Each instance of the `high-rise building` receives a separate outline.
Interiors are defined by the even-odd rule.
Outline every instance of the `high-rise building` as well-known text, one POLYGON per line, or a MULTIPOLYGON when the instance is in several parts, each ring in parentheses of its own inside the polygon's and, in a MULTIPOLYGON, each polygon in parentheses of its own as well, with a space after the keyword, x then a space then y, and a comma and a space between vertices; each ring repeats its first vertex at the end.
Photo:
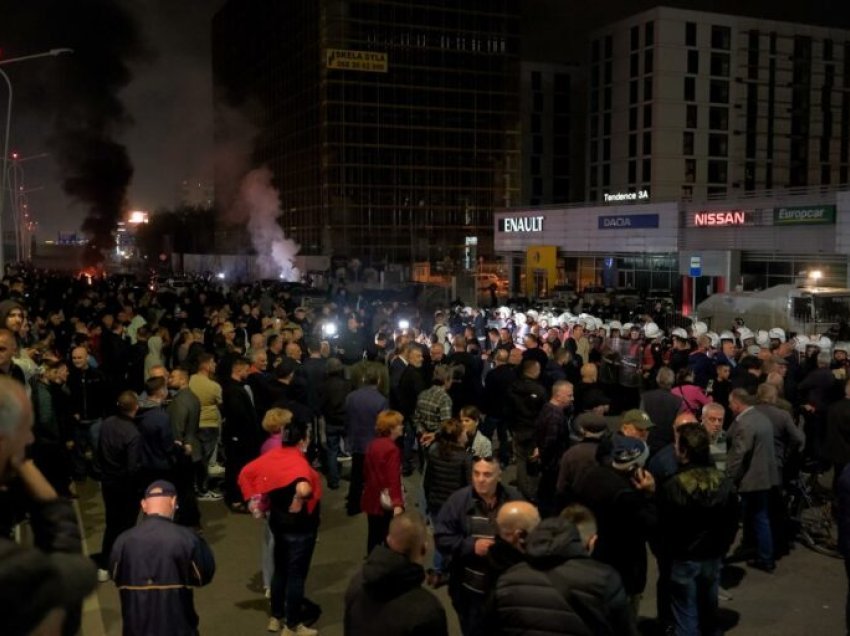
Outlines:
POLYGON ((583 164, 584 158, 583 136, 585 110, 582 67, 570 64, 523 61, 521 65, 522 175, 521 204, 534 206, 554 204, 583 200, 584 196, 583 164))
POLYGON ((732 198, 757 192, 847 184, 850 165, 850 31, 746 17, 659 7, 612 24, 590 35, 587 188, 589 201, 606 202, 630 200, 698 200, 732 198))
POLYGON ((229 103, 257 107, 264 117, 254 159, 269 166, 280 191, 283 230, 301 244, 303 253, 349 255, 374 261, 407 262, 420 260, 474 262, 476 247, 492 249, 492 211, 518 202, 520 187, 519 91, 519 0, 410 1, 370 0, 264 0, 250 3, 230 0, 213 21, 213 62, 217 93, 229 103))

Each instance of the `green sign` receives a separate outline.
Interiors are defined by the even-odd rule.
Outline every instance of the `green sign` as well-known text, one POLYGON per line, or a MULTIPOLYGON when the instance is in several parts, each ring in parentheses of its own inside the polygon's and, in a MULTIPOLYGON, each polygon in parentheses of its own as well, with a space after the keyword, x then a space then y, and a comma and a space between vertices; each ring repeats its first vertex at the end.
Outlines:
POLYGON ((836 206, 832 205, 824 205, 820 206, 784 207, 774 209, 773 225, 802 225, 825 224, 834 224, 836 217, 836 206))

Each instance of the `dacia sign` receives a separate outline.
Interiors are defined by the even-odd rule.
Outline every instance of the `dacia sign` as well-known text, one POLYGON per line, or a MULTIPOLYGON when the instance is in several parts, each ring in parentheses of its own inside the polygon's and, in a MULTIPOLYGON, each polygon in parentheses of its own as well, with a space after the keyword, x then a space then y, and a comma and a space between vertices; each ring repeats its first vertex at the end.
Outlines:
POLYGON ((659 214, 638 214, 636 215, 610 215, 598 217, 598 229, 624 229, 647 228, 659 228, 659 214))
POLYGON ((498 225, 499 231, 509 233, 525 232, 524 233, 543 232, 543 224, 544 216, 534 216, 532 217, 506 217, 499 220, 498 225))

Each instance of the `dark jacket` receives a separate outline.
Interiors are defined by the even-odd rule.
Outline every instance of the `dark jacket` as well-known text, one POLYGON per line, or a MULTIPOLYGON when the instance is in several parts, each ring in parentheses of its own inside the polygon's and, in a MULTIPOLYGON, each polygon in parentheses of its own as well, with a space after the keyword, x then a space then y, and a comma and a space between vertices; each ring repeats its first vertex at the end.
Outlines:
POLYGON ((199 399, 187 386, 176 393, 167 408, 174 439, 184 444, 189 444, 192 449, 191 456, 193 461, 200 461, 202 456, 198 434, 201 407, 199 399))
POLYGON ((378 390, 376 386, 367 385, 348 394, 345 404, 347 421, 346 422, 346 438, 352 454, 365 454, 368 444, 375 436, 375 424, 377 416, 380 412, 388 408, 388 401, 378 390))
POLYGON ((654 389, 643 394, 640 408, 646 412, 655 426, 651 428, 647 442, 652 455, 665 446, 673 441, 673 422, 680 411, 682 404, 682 399, 668 390, 660 389, 654 389))
POLYGON ((638 633, 620 577, 613 568, 591 558, 583 546, 577 528, 565 520, 554 518, 545 520, 529 535, 527 542, 527 561, 513 566, 497 580, 494 595, 497 633, 505 635, 517 634, 591 636, 627 636, 638 633))
POLYGON ((591 509, 596 517, 598 526, 598 539, 594 552, 595 558, 614 567, 619 572, 628 595, 642 593, 646 584, 647 570, 646 543, 655 534, 657 523, 657 513, 654 498, 635 489, 631 482, 629 473, 617 471, 610 466, 598 466, 588 468, 574 486, 573 493, 576 500, 591 509))
POLYGON ((73 414, 78 415, 81 421, 89 421, 103 418, 106 412, 105 401, 109 391, 103 373, 98 369, 88 368, 82 371, 74 368, 69 371, 68 386, 71 397, 71 406, 73 414))
POLYGON ((232 443, 258 453, 261 441, 264 437, 261 433, 257 413, 251 396, 243 383, 230 379, 222 383, 222 403, 221 407, 222 423, 222 438, 225 443, 232 443))
POLYGON ((371 552, 363 566, 353 577, 345 596, 344 635, 351 636, 443 636, 448 634, 445 610, 437 598, 421 587, 425 577, 423 567, 380 544, 371 552))
POLYGON ((838 543, 838 550, 846 559, 850 557, 850 464, 843 469, 843 470, 837 482, 836 490, 837 500, 838 543))
POLYGON ((506 412, 506 402, 509 389, 517 378, 515 367, 507 364, 503 364, 495 368, 488 373, 485 379, 484 397, 483 401, 482 408, 487 415, 499 419, 504 419, 506 412))
POLYGON ((850 398, 845 398, 831 405, 827 413, 826 451, 830 460, 837 464, 842 465, 850 463, 850 398))
POLYGON ((173 467, 175 444, 170 420, 167 411, 161 405, 152 404, 145 408, 141 408, 137 414, 137 425, 142 437, 142 466, 149 471, 166 471, 173 467))
POLYGON ((397 409, 404 415, 405 420, 412 421, 415 410, 418 397, 421 392, 427 388, 420 370, 412 365, 408 365, 404 370, 399 380, 398 393, 398 405, 397 409))
POLYGON ((142 437, 134 421, 122 415, 116 415, 104 420, 100 433, 98 451, 98 467, 100 471, 102 482, 117 485, 123 485, 131 488, 139 486, 136 482, 143 460, 143 442, 142 437))
POLYGON ((320 397, 320 411, 324 418, 326 428, 339 432, 344 429, 346 420, 346 399, 351 390, 351 383, 340 374, 329 375, 325 380, 320 397))
POLYGON ((568 448, 570 441, 568 421, 565 409, 557 406, 551 402, 547 402, 542 407, 536 419, 535 441, 540 454, 540 462, 542 470, 554 474, 558 471, 560 459, 568 448))
POLYGON ((469 592, 485 595, 488 578, 489 565, 486 558, 477 556, 474 551, 475 541, 479 538, 492 538, 497 535, 495 521, 500 506, 508 501, 524 500, 522 496, 515 488, 498 484, 496 496, 496 504, 491 510, 474 490, 472 486, 465 487, 452 494, 442 507, 435 523, 434 536, 436 548, 446 557, 451 559, 450 594, 454 599, 460 592, 460 588, 464 587, 469 592))
POLYGON ((658 507, 659 548, 674 560, 693 560, 698 561, 723 558, 736 537, 738 526, 738 509, 737 496, 731 480, 713 466, 685 464, 659 488, 658 507))
POLYGON ((138 525, 120 535, 114 544, 109 563, 109 570, 120 593, 124 636, 154 636, 164 634, 176 636, 198 635, 198 617, 194 609, 192 588, 206 585, 212 580, 215 570, 214 557, 207 543, 194 532, 161 516, 149 515, 138 525))
POLYGON ((509 387, 506 405, 506 412, 508 421, 515 439, 525 442, 530 441, 534 436, 536 428, 536 419, 548 398, 545 388, 536 381, 526 377, 520 377, 509 387))
POLYGON ((442 506, 452 493, 469 484, 471 465, 471 456, 462 447, 441 442, 436 442, 428 450, 428 460, 423 480, 423 486, 428 507, 428 512, 432 515, 437 515, 442 506))

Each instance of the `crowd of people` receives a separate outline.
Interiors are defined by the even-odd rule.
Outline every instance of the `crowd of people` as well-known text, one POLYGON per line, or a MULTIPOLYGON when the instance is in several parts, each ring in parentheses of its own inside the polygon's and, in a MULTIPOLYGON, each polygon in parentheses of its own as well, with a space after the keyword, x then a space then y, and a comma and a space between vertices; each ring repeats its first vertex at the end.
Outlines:
MULTIPOLYGON (((75 281, 32 271, 7 279, 0 308, 0 373, 25 391, 32 419, 32 442, 6 478, 11 483, 37 471, 56 502, 75 496, 80 481, 98 480, 107 520, 96 575, 119 586, 126 634, 151 634, 150 601, 141 601, 139 579, 168 581, 182 590, 159 599, 157 621, 173 616, 174 633, 197 633, 190 588, 210 582, 216 565, 204 540, 200 501, 220 501, 234 514, 252 514, 263 523, 262 573, 269 604, 268 631, 311 636, 318 609, 304 594, 320 526, 323 491, 339 489, 347 472, 346 513, 366 516, 365 562, 345 594, 346 634, 447 633, 444 610, 424 588, 446 586, 463 633, 637 634, 636 629, 651 554, 657 565, 656 597, 659 634, 715 634, 722 563, 736 560, 769 574, 792 547, 795 530, 787 508, 787 487, 802 471, 834 472, 843 552, 850 557, 849 512, 841 503, 850 497, 850 395, 848 344, 776 329, 753 332, 741 323, 715 334, 701 321, 665 332, 648 316, 615 316, 457 307, 427 313, 394 303, 366 304, 340 289, 319 305, 302 306, 287 291, 257 285, 232 288, 201 284, 181 295, 164 295, 128 283, 75 281), (138 557, 154 537, 172 544, 178 562, 193 565, 182 573, 138 557)), ((4 528, 10 529, 31 506, 8 505, 4 528)))

